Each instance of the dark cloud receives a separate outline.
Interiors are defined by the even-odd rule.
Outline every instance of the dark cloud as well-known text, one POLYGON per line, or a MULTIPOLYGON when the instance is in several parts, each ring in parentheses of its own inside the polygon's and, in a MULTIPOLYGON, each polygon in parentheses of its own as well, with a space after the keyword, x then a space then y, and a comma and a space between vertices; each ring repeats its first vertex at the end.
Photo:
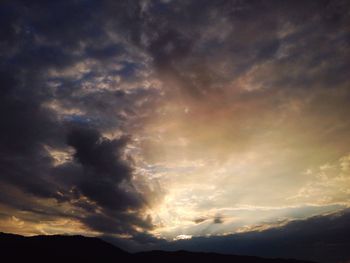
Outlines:
POLYGON ((42 197, 55 197, 54 185, 48 175, 51 166, 52 160, 43 148, 43 144, 56 144, 55 139, 60 137, 60 126, 56 124, 54 115, 42 109, 40 105, 40 99, 38 94, 33 94, 27 89, 36 89, 40 94, 40 87, 35 87, 42 83, 29 73, 17 70, 2 70, 0 74, 2 95, 0 99, 0 115, 1 121, 0 142, 0 154, 1 180, 10 183, 16 184, 24 190, 42 197), (26 87, 28 81, 30 86, 26 87))
POLYGON ((194 237, 188 240, 182 240, 159 245, 151 248, 176 250, 183 249, 193 251, 208 251, 229 254, 253 255, 267 257, 297 258, 311 260, 318 262, 345 262, 350 259, 349 251, 350 239, 348 234, 350 230, 350 213, 347 209, 342 212, 329 215, 313 217, 305 220, 299 220, 288 223, 284 226, 261 231, 256 231, 244 233, 222 236, 198 237, 194 237))
POLYGON ((149 228, 151 223, 142 223, 142 220, 137 219, 138 214, 131 214, 126 212, 129 210, 137 210, 143 207, 144 203, 143 198, 139 195, 130 182, 132 174, 132 167, 123 151, 127 143, 127 137, 111 140, 104 138, 94 129, 82 127, 84 128, 75 128, 68 134, 67 143, 75 149, 74 159, 81 165, 82 173, 81 178, 77 178, 75 189, 90 200, 96 202, 97 205, 103 208, 103 214, 91 215, 83 219, 84 223, 99 231, 106 232, 123 232, 124 225, 137 225, 149 228), (124 224, 120 222, 128 222, 124 224))
POLYGON ((199 224, 207 220, 206 218, 198 218, 193 221, 197 224, 199 224))
POLYGON ((213 223, 216 224, 222 224, 224 221, 222 217, 218 216, 214 218, 213 223))
POLYGON ((201 98, 210 94, 216 95, 224 83, 229 83, 256 66, 269 62, 273 63, 277 69, 281 66, 295 64, 303 68, 302 74, 285 76, 275 75, 283 83, 263 83, 266 88, 280 88, 287 83, 291 88, 313 86, 315 79, 312 70, 320 61, 329 62, 318 76, 329 80, 336 81, 345 77, 343 69, 349 68, 348 59, 335 50, 334 46, 344 47, 348 31, 345 27, 349 23, 348 6, 345 1, 310 1, 306 3, 287 1, 276 3, 272 1, 250 1, 246 2, 234 1, 194 1, 184 2, 172 1, 166 5, 155 2, 148 5, 145 21, 146 48, 154 60, 154 64, 160 73, 160 77, 166 80, 173 79, 184 94, 188 93, 192 96, 201 98), (282 57, 281 52, 288 47, 288 51, 282 57), (306 52, 306 50, 317 50, 317 52, 306 52), (198 12, 198 6, 201 6, 201 12, 198 12), (159 9, 163 12, 158 15, 159 9), (333 72, 330 68, 336 68, 333 72))
MULTIPOLYGON (((61 218, 65 217, 80 221, 90 228, 101 232, 134 234, 136 227, 147 230, 152 227, 151 218, 139 213, 147 203, 132 185, 133 167, 131 158, 123 154, 129 139, 127 135, 111 140, 102 136, 102 132, 117 129, 123 129, 126 113, 135 115, 134 103, 148 96, 140 87, 129 96, 123 91, 118 91, 118 84, 112 77, 121 77, 137 83, 139 71, 145 67, 140 65, 136 55, 129 52, 130 46, 122 42, 123 36, 118 40, 114 40, 106 33, 111 22, 125 26, 125 19, 129 19, 120 8, 117 13, 121 16, 102 15, 112 3, 95 1, 66 1, 54 2, 32 1, 7 1, 1 5, 0 53, 3 58, 0 63, 0 116, 1 120, 0 143, 0 182, 8 187, 4 188, 0 198, 2 204, 18 211, 25 211, 31 215, 33 220, 61 218), (55 158, 51 153, 51 149, 61 151, 74 150, 74 158, 62 164, 55 164, 55 158), (64 113, 61 109, 74 108, 83 113, 64 113), (82 64, 92 62, 80 73, 76 67, 82 64), (70 207, 76 214, 61 208, 62 206, 70 207), (51 204, 58 205, 54 210, 50 208, 51 204), (105 89, 101 89, 96 85, 104 85, 105 89), (117 71, 114 63, 119 64, 117 71), (87 86, 95 90, 86 90, 87 86), (118 100, 119 107, 114 107, 118 100)), ((121 7, 114 6, 113 11, 121 7)))

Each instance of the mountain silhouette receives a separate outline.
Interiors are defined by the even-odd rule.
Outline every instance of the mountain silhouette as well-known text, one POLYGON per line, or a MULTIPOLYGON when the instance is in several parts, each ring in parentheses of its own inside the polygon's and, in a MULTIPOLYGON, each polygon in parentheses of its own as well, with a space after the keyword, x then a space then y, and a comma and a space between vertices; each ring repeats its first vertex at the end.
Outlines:
POLYGON ((18 235, 4 233, 0 233, 0 245, 1 257, 7 259, 7 262, 102 262, 126 262, 130 261, 135 262, 181 262, 215 262, 254 263, 312 263, 309 261, 304 261, 292 259, 269 259, 250 256, 224 255, 214 253, 179 251, 172 252, 162 251, 153 251, 134 253, 129 253, 117 247, 98 238, 92 237, 76 236, 54 235, 26 237, 18 235))

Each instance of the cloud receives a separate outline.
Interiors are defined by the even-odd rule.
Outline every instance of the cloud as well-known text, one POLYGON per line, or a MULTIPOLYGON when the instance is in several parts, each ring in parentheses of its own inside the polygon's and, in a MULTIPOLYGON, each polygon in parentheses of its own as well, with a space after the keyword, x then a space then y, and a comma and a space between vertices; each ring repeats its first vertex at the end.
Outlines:
POLYGON ((154 236, 166 237, 226 234, 246 225, 282 219, 302 218, 335 210, 348 205, 348 172, 349 133, 348 44, 349 4, 345 1, 310 1, 306 2, 284 1, 127 1, 15 1, 4 2, 0 11, 0 123, 0 202, 3 220, 13 229, 22 221, 19 231, 28 234, 61 232, 72 223, 71 232, 88 233, 128 237, 129 244, 164 242, 154 236), (328 170, 326 180, 319 168, 328 162, 337 172, 328 170), (330 198, 318 207, 323 192, 330 198), (320 172, 306 175, 305 170, 320 172))
POLYGON ((123 228, 126 225, 138 226, 144 228, 152 228, 151 222, 144 222, 138 218, 137 211, 145 205, 145 201, 141 195, 135 189, 131 182, 132 171, 132 167, 123 151, 127 143, 127 137, 111 140, 102 137, 96 130, 86 128, 75 128, 68 134, 67 143, 75 149, 74 159, 81 165, 82 173, 81 177, 77 179, 77 183, 73 186, 76 191, 96 204, 96 206, 102 208, 102 212, 96 214, 90 215, 83 219, 84 223, 90 226, 94 229, 104 232, 111 232, 122 233, 128 230, 123 228), (129 214, 128 211, 135 211, 129 214), (121 222, 127 222, 126 224, 121 222))
POLYGON ((348 153, 347 155, 343 156, 336 161, 332 163, 327 163, 311 170, 306 171, 306 174, 309 178, 305 185, 301 188, 295 196, 291 197, 291 199, 316 200, 321 204, 334 203, 339 202, 339 203, 348 201, 349 193, 348 189, 349 181, 349 163, 350 157, 348 153))
POLYGON ((197 224, 199 224, 207 220, 206 218, 198 218, 193 221, 197 224))
POLYGON ((194 251, 207 251, 230 254, 253 255, 267 257, 297 258, 322 262, 342 262, 350 259, 349 250, 349 237, 347 234, 350 228, 349 221, 350 214, 348 210, 343 210, 342 212, 326 215, 322 215, 303 220, 298 220, 290 222, 283 226, 261 231, 255 231, 233 235, 202 237, 193 237, 187 240, 180 240, 151 248, 177 250, 182 249, 194 251))
MULTIPOLYGON (((348 120, 349 108, 347 103, 349 92, 346 74, 349 67, 348 58, 349 48, 348 41, 349 5, 344 1, 296 3, 292 1, 277 3, 270 1, 241 2, 223 1, 217 3, 210 1, 202 2, 192 1, 184 3, 174 1, 165 5, 149 4, 145 13, 152 16, 152 10, 165 9, 166 15, 151 17, 157 24, 147 36, 146 47, 154 60, 155 72, 162 83, 166 102, 160 103, 155 114, 144 124, 143 161, 156 167, 152 171, 168 191, 157 211, 168 227, 161 225, 158 233, 174 237, 180 234, 201 235, 212 234, 213 227, 205 228, 207 221, 197 225, 193 220, 204 217, 213 218, 217 212, 229 207, 235 209, 243 205, 278 207, 294 207, 308 216, 303 207, 319 205, 325 193, 331 198, 321 204, 326 207, 330 204, 336 211, 337 204, 348 204, 347 192, 340 194, 339 187, 327 185, 328 178, 321 187, 316 176, 308 176, 303 173, 309 168, 315 169, 325 163, 331 163, 348 154, 350 125, 348 120), (298 192, 307 188, 315 190, 315 194, 292 199, 298 192), (189 163, 204 164, 179 171, 178 167, 184 167, 189 163), (152 42, 158 47, 153 51, 152 42), (202 9, 198 15, 198 4, 202 9)), ((215 224, 214 229, 223 233, 232 233, 240 220, 240 216, 235 214, 222 224, 215 224)), ((278 221, 281 217, 292 217, 288 212, 284 215, 272 211, 269 215, 278 221)), ((257 212, 250 219, 265 220, 266 214, 257 212)), ((348 185, 346 178, 343 187, 348 185)), ((252 222, 245 218, 247 224, 252 222)))
MULTIPOLYGON (((139 119, 138 111, 146 112, 146 107, 153 102, 147 99, 154 92, 150 83, 146 88, 147 64, 141 51, 135 50, 132 43, 127 41, 128 29, 118 32, 116 28, 111 32, 109 27, 111 23, 123 28, 126 21, 131 19, 126 15, 116 18, 108 12, 108 6, 113 6, 113 10, 118 10, 119 6, 107 1, 100 4, 96 1, 71 3, 67 1, 51 3, 13 1, 5 3, 1 8, 3 26, 0 33, 0 52, 3 58, 0 64, 0 84, 1 88, 0 107, 1 126, 0 137, 0 179, 2 187, 0 198, 1 205, 4 209, 4 218, 18 218, 19 222, 26 222, 17 231, 27 234, 52 233, 54 228, 61 233, 66 225, 67 231, 83 233, 91 232, 122 233, 135 234, 139 231, 146 231, 153 227, 151 217, 143 211, 148 200, 133 185, 134 170, 132 158, 124 152, 131 142, 128 138, 134 124, 139 119), (31 222, 44 222, 36 225, 31 222), (63 228, 54 227, 56 223, 63 228)), ((132 8, 140 6, 131 2, 124 8, 132 8)))
POLYGON ((214 218, 213 223, 216 224, 222 224, 224 221, 222 217, 218 216, 214 218))

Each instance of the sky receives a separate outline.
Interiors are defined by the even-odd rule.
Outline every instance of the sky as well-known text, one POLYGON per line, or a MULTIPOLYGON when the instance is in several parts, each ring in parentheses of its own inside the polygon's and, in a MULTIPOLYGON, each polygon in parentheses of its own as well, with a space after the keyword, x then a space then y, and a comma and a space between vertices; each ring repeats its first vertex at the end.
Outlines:
MULTIPOLYGON (((278 242, 283 235, 295 240, 322 243, 324 247, 315 245, 313 251, 329 251, 321 260, 337 253, 323 248, 330 244, 341 252, 349 248, 350 239, 340 235, 334 241, 334 233, 349 233, 350 226, 345 223, 350 214, 350 83, 348 75, 350 68, 350 1, 299 1, 151 0, 129 1, 95 0, 29 1, 9 0, 0 2, 0 231, 26 235, 49 234, 79 234, 103 237, 131 250, 175 248, 261 255, 260 242, 278 242), (322 234, 320 229, 331 229, 322 234)), ((295 251, 287 241, 282 257, 290 250, 301 258, 316 258, 305 250, 295 251)), ((276 248, 267 256, 277 256, 276 248)))

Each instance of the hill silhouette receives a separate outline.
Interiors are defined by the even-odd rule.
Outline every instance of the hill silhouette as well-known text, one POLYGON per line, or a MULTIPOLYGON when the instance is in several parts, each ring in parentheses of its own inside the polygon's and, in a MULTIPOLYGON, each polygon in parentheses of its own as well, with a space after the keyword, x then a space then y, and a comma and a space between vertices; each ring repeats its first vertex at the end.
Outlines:
POLYGON ((121 262, 134 261, 139 262, 143 261, 148 262, 222 262, 257 263, 310 263, 310 261, 303 261, 291 259, 270 259, 248 256, 224 255, 213 253, 203 253, 183 251, 170 252, 162 251, 154 251, 134 253, 129 253, 117 247, 98 238, 92 237, 55 235, 26 237, 12 234, 0 233, 0 240, 1 256, 13 262, 108 262, 121 262))

